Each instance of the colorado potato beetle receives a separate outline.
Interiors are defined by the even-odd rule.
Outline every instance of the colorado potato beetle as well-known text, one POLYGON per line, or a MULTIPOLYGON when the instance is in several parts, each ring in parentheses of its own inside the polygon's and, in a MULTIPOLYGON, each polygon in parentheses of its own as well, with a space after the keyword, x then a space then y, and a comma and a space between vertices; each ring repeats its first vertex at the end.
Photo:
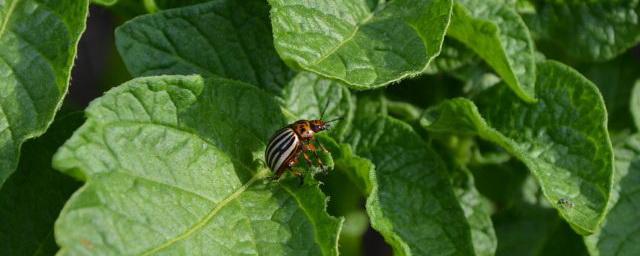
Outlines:
MULTIPOLYGON (((317 149, 313 142, 317 143, 321 150, 328 152, 323 145, 318 142, 314 136, 315 133, 322 132, 330 127, 329 123, 341 119, 340 117, 329 121, 325 121, 321 119, 313 120, 299 120, 286 126, 275 133, 268 142, 265 152, 265 159, 268 166, 274 173, 272 179, 277 180, 287 170, 291 170, 298 162, 301 154, 310 166, 314 165, 306 152, 312 152, 324 173, 326 172, 325 167, 317 153, 317 149)), ((292 173, 300 178, 300 184, 304 182, 302 173, 294 171, 292 173)))

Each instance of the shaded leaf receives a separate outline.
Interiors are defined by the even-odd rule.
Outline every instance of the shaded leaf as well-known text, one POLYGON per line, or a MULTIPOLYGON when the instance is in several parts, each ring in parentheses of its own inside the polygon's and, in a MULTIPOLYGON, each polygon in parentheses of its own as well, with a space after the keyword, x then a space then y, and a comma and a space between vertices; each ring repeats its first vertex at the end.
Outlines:
POLYGON ((11 175, 0 191, 0 241, 0 255, 54 255, 58 248, 54 241, 53 232, 54 222, 67 199, 80 185, 77 181, 54 170, 51 166, 51 159, 54 153, 81 123, 83 119, 81 114, 71 114, 57 119, 43 136, 25 143, 22 152, 20 161, 16 172, 11 175))
POLYGON ((441 52, 433 61, 433 63, 429 65, 425 73, 430 74, 434 74, 442 72, 449 72, 455 70, 468 64, 473 63, 477 61, 477 56, 474 52, 459 41, 455 40, 450 37, 445 37, 441 52))
POLYGON ((271 17, 276 48, 283 60, 292 66, 317 73, 326 77, 342 80, 353 88, 364 89, 376 88, 409 76, 417 75, 424 72, 431 60, 439 54, 445 32, 449 22, 452 2, 448 0, 400 0, 388 2, 377 6, 375 12, 371 10, 365 1, 358 0, 338 1, 317 1, 269 0, 271 7, 271 17))
POLYGON ((157 8, 161 10, 175 8, 183 7, 211 1, 212 0, 153 0, 154 3, 157 8))
POLYGON ((324 145, 331 152, 332 156, 335 160, 335 170, 329 172, 328 175, 320 177, 323 184, 322 189, 331 200, 328 203, 327 211, 334 216, 344 216, 345 220, 339 238, 339 249, 340 255, 362 255, 363 245, 363 237, 369 226, 369 222, 365 212, 362 208, 362 203, 365 199, 365 195, 370 190, 369 175, 369 171, 373 169, 373 165, 367 160, 353 155, 349 146, 344 144, 339 145, 323 136, 320 138, 324 145))
POLYGON ((533 33, 535 38, 548 49, 555 51, 559 50, 576 59, 586 61, 605 61, 613 58, 640 42, 640 0, 592 1, 585 1, 561 0, 555 1, 537 0, 533 2, 536 11, 524 16, 525 20, 533 33))
POLYGON ((634 255, 640 253, 640 237, 637 235, 640 230, 640 223, 637 221, 640 216, 638 209, 638 205, 640 205, 640 135, 636 134, 629 137, 624 144, 616 148, 616 165, 615 182, 610 204, 611 209, 601 229, 593 235, 585 238, 585 242, 591 255, 634 255))
POLYGON ((498 240, 498 247, 495 255, 501 256, 520 255, 524 256, 571 255, 587 255, 586 249, 579 236, 575 234, 567 224, 563 223, 554 210, 540 206, 525 204, 507 212, 495 216, 494 223, 498 240))
POLYGON ((555 62, 544 62, 538 66, 538 81, 536 87, 536 93, 540 100, 535 104, 524 103, 504 89, 495 88, 478 98, 487 99, 479 110, 471 101, 461 98, 448 101, 429 111, 423 121, 423 125, 433 132, 454 132, 466 134, 476 134, 485 139, 498 144, 525 163, 540 183, 544 194, 576 231, 582 234, 593 233, 604 217, 610 190, 613 167, 613 154, 606 124, 606 112, 602 99, 595 86, 576 72, 567 67, 555 62), (573 201, 576 205, 569 210, 554 203, 563 198, 573 201))
POLYGON ((217 253, 225 255, 255 254, 276 255, 337 255, 337 237, 342 221, 325 214, 325 197, 315 183, 297 187, 297 179, 285 179, 279 183, 272 183, 265 179, 271 172, 257 160, 262 159, 266 142, 273 132, 285 124, 285 119, 276 101, 257 88, 239 82, 216 78, 205 80, 197 76, 165 76, 135 79, 112 90, 91 104, 87 111, 88 120, 54 156, 54 167, 87 182, 66 205, 56 223, 56 240, 62 248, 60 254, 144 254, 148 253, 187 254, 217 253))
POLYGON ((167 74, 199 74, 206 77, 213 75, 246 82, 260 87, 270 92, 278 94, 293 74, 279 58, 273 47, 273 41, 269 24, 269 6, 263 1, 257 0, 241 1, 221 0, 142 16, 125 23, 116 30, 116 41, 117 47, 129 71, 135 76, 145 76, 167 74))
POLYGON ((26 140, 42 134, 52 121, 67 91, 71 67, 76 54, 76 47, 81 34, 85 28, 84 24, 88 9, 88 0, 79 0, 46 1, 42 0, 8 0, 0 2, 0 53, 0 187, 17 166, 21 144, 26 140))
POLYGON ((497 240, 492 222, 490 217, 491 211, 491 206, 489 200, 481 195, 475 188, 474 179, 470 172, 461 166, 453 171, 451 175, 452 183, 454 190, 471 230, 471 234, 475 255, 495 255, 497 244, 497 240))
POLYGON ((463 212, 458 203, 447 176, 446 165, 410 126, 392 118, 378 115, 358 116, 358 120, 354 123, 354 127, 347 137, 354 150, 358 155, 369 159, 375 166, 375 171, 370 173, 372 189, 367 201, 367 210, 372 226, 381 233, 397 255, 470 255, 473 251, 470 231, 463 212))
POLYGON ((518 96, 527 101, 535 101, 535 88, 536 70, 534 50, 534 45, 528 29, 516 11, 508 6, 495 0, 460 0, 454 5, 451 25, 447 34, 460 41, 474 51, 498 73, 506 83, 518 96))
POLYGON ((637 67, 640 66, 640 59, 630 54, 625 54, 611 61, 600 63, 577 65, 577 69, 596 85, 597 85, 607 106, 609 129, 623 130, 632 126, 631 115, 629 111, 629 101, 622 99, 627 99, 631 93, 633 85, 637 79, 640 79, 640 74, 637 67))
POLYGON ((501 164, 489 164, 470 167, 474 175, 475 186, 480 193, 490 199, 496 211, 512 208, 521 197, 521 188, 529 174, 526 166, 516 161, 511 161, 501 164))

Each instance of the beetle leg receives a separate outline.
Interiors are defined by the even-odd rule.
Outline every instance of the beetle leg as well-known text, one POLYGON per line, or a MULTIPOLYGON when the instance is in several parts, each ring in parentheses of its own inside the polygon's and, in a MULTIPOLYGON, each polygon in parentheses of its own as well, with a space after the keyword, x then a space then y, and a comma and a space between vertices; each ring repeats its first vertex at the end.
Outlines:
POLYGON ((317 153, 317 148, 312 143, 308 143, 306 146, 306 151, 312 151, 321 169, 324 174, 327 174, 328 171, 326 167, 320 158, 317 153))
POLYGON ((272 182, 277 182, 279 180, 280 176, 281 175, 275 174, 271 176, 270 175, 269 180, 272 182))
POLYGON ((295 170, 292 169, 291 171, 293 175, 298 177, 299 179, 299 186, 302 186, 304 183, 304 174, 303 176, 302 172, 295 170))
POLYGON ((304 152, 302 153, 304 158, 310 167, 314 166, 313 165, 313 164, 310 158, 306 153, 307 152, 304 152))
POLYGON ((314 141, 317 142, 317 143, 324 152, 329 152, 322 144, 321 142, 314 137, 314 141))

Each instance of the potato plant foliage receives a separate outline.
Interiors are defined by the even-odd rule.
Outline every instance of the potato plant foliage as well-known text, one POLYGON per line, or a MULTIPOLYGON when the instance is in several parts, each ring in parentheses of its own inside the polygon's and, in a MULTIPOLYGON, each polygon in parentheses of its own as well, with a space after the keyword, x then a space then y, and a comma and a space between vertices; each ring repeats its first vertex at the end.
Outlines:
POLYGON ((188 0, 0 0, 0 255, 370 255, 640 255, 640 88, 640 1, 476 0, 188 0), (125 83, 111 84, 85 108, 66 99, 79 41, 87 27, 89 11, 103 9, 118 19, 110 44, 115 50, 110 69, 127 70, 125 83), (318 155, 330 168, 328 175, 302 160, 296 168, 304 173, 304 185, 288 173, 280 181, 270 181, 271 172, 264 162, 265 145, 277 130, 298 119, 342 118, 316 138, 329 150, 318 155), (365 234, 382 237, 385 243, 365 239, 365 234))

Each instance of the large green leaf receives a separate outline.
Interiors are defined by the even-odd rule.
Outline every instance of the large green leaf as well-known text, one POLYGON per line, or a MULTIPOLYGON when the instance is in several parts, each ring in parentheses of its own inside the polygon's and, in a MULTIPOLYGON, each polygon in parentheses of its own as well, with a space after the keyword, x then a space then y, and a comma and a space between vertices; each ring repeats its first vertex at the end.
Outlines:
POLYGON ((56 224, 56 240, 62 248, 61 254, 210 254, 229 255, 252 254, 275 255, 337 255, 337 238, 342 221, 329 216, 325 211, 325 198, 315 182, 298 187, 296 179, 285 179, 279 183, 272 183, 265 179, 271 172, 258 160, 263 158, 265 144, 273 132, 285 124, 285 118, 277 103, 271 96, 252 86, 229 80, 216 78, 205 80, 198 76, 164 76, 136 79, 114 89, 91 104, 87 111, 88 120, 54 156, 54 166, 61 171, 86 180, 86 184, 72 197, 63 210, 56 224))
POLYGON ((479 97, 486 100, 479 110, 471 101, 464 99, 456 99, 447 101, 427 113, 423 123, 431 132, 456 132, 468 134, 476 134, 483 138, 498 144, 525 163, 538 180, 546 197, 578 233, 587 234, 594 232, 604 217, 610 190, 613 167, 613 154, 606 124, 606 112, 602 98, 594 85, 576 72, 561 64, 549 61, 538 64, 538 75, 535 94, 540 98, 537 104, 526 104, 502 88, 496 88, 479 97), (556 203, 561 199, 570 200, 576 206, 568 208, 556 203))
POLYGON ((535 66, 534 46, 528 29, 516 11, 507 5, 496 0, 458 0, 454 6, 451 25, 447 34, 458 40, 474 51, 490 65, 503 79, 514 92, 523 99, 529 101, 534 101, 535 93, 536 65, 535 66))
POLYGON ((293 74, 280 59, 274 49, 269 22, 269 7, 266 2, 258 0, 238 1, 220 0, 193 6, 170 10, 144 16, 131 20, 116 30, 116 41, 117 47, 129 71, 135 76, 144 76, 166 74, 199 74, 203 76, 210 76, 214 75, 247 82, 277 94, 293 74))
POLYGON ((373 228, 379 231, 393 248, 396 255, 468 255, 473 253, 470 230, 463 212, 458 203, 448 178, 445 164, 411 127, 393 118, 377 115, 357 117, 352 130, 347 138, 357 154, 372 161, 375 166, 375 171, 369 173, 372 189, 367 201, 367 210, 373 228))
POLYGON ((54 222, 67 199, 80 184, 71 178, 56 171, 51 166, 51 159, 54 153, 82 122, 82 115, 78 113, 58 118, 43 136, 25 143, 23 148, 20 161, 16 172, 12 174, 0 191, 0 242, 0 255, 53 255, 57 250, 53 235, 54 222))
POLYGON ((330 78, 342 80, 354 88, 365 89, 379 87, 408 76, 417 75, 424 72, 431 60, 439 54, 445 32, 449 22, 452 0, 398 0, 379 5, 372 12, 366 1, 358 0, 336 1, 326 0, 316 1, 282 0, 269 0, 271 7, 271 17, 276 48, 281 57, 290 65, 314 72, 330 78))
POLYGON ((17 166, 21 144, 26 140, 42 134, 52 121, 67 91, 71 67, 76 54, 76 47, 81 34, 84 30, 88 6, 88 0, 68 0, 56 1, 34 0, 8 0, 0 2, 0 187, 17 166))
POLYGON ((636 134, 629 137, 624 144, 616 148, 616 164, 615 183, 611 201, 611 209, 601 229, 595 234, 585 238, 585 242, 592 256, 593 255, 635 255, 640 254, 640 236, 637 235, 640 230, 640 223, 637 221, 640 217, 640 211, 638 211, 638 205, 640 205, 640 135, 636 134))
POLYGON ((588 61, 605 61, 613 58, 640 42, 640 1, 636 0, 577 1, 573 0, 534 0, 535 12, 524 16, 535 37, 548 49, 555 51, 559 50, 576 59, 588 61))

